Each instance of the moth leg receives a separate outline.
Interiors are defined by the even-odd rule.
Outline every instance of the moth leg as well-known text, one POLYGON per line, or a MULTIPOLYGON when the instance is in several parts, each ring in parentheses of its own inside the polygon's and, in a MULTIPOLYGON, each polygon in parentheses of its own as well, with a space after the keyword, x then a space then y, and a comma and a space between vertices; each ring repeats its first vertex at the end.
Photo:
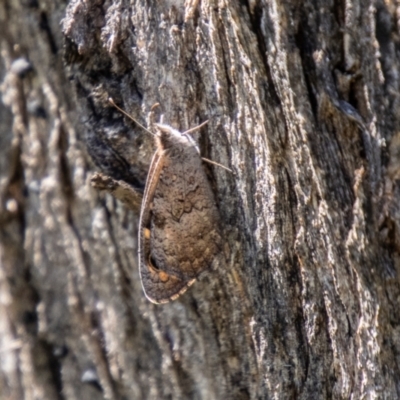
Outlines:
POLYGON ((104 190, 123 203, 127 207, 133 211, 138 214, 140 211, 143 195, 142 191, 133 187, 126 182, 121 180, 116 180, 107 175, 100 173, 95 173, 91 179, 91 184, 95 189, 100 190, 104 190))

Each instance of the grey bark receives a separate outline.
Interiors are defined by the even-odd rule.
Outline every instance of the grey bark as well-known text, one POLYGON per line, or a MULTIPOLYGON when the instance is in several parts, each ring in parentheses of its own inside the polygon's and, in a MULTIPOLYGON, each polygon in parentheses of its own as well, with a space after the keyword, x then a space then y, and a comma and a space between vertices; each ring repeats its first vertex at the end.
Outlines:
POLYGON ((400 186, 399 37, 398 2, 375 0, 235 1, 181 0, 168 2, 79 0, 71 1, 4 0, 0 3, 2 104, 0 108, 0 395, 1 399, 285 399, 400 398, 400 260, 399 256, 400 186), (221 214, 224 247, 219 268, 204 274, 179 300, 160 306, 149 303, 142 292, 137 266, 137 214, 106 191, 120 197, 111 185, 118 181, 142 191, 153 150, 153 138, 110 106, 109 97, 146 126, 152 105, 160 102, 157 118, 183 131, 209 118, 207 128, 194 135, 204 156, 234 170, 233 175, 221 168, 205 165, 221 214), (103 191, 95 190, 90 183, 96 171, 103 173, 103 191))

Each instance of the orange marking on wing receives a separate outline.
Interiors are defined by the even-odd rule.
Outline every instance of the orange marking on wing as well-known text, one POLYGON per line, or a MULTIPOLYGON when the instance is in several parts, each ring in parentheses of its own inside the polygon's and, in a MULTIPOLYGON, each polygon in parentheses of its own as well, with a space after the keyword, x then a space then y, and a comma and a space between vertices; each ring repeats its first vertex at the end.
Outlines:
POLYGON ((159 278, 163 283, 168 281, 169 279, 169 275, 163 271, 160 271, 158 274, 159 278))

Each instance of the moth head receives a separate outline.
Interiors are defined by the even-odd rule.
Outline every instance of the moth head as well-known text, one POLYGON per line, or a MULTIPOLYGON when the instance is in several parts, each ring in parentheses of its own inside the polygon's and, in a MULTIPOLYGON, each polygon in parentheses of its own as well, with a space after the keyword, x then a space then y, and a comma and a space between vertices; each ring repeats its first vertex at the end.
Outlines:
POLYGON ((161 124, 155 124, 157 128, 157 141, 161 148, 165 150, 179 146, 186 147, 194 147, 199 154, 199 149, 196 143, 192 137, 188 134, 179 132, 179 131, 167 125, 161 124))

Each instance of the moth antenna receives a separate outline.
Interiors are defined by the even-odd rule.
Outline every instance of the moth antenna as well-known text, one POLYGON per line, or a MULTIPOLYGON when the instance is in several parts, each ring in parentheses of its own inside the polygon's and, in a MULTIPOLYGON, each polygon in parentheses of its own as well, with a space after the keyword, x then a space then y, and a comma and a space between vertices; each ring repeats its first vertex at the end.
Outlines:
MULTIPOLYGON (((109 97, 109 103, 113 106, 123 114, 134 122, 144 130, 153 136, 157 136, 149 130, 140 123, 130 115, 121 108, 115 104, 115 103, 111 97, 109 97)), ((220 167, 232 173, 234 172, 229 168, 223 165, 208 159, 202 157, 202 160, 209 163, 220 167)), ((201 128, 209 122, 209 120, 207 120, 203 122, 203 123, 184 132, 184 134, 190 133, 201 128)), ((156 103, 152 106, 151 111, 152 111, 159 106, 159 103, 156 103)))
POLYGON ((207 120, 205 121, 199 125, 195 127, 191 128, 188 130, 184 132, 183 133, 183 134, 187 134, 199 129, 209 122, 209 120, 207 120))
MULTIPOLYGON (((202 156, 202 160, 209 163, 220 167, 232 173, 234 172, 229 168, 223 165, 215 162, 206 158, 203 158, 202 156)), ((209 122, 209 120, 207 120, 205 121, 199 125, 188 130, 183 133, 186 134, 187 134, 199 129, 209 122)))
POLYGON ((203 158, 202 156, 202 160, 209 163, 220 167, 228 171, 233 174, 234 172, 230 168, 226 167, 223 165, 213 161, 206 158, 203 158))
POLYGON ((140 123, 130 115, 121 108, 115 104, 115 103, 111 97, 109 97, 109 103, 113 106, 123 114, 134 122, 144 130, 153 136, 157 136, 149 130, 140 123))

